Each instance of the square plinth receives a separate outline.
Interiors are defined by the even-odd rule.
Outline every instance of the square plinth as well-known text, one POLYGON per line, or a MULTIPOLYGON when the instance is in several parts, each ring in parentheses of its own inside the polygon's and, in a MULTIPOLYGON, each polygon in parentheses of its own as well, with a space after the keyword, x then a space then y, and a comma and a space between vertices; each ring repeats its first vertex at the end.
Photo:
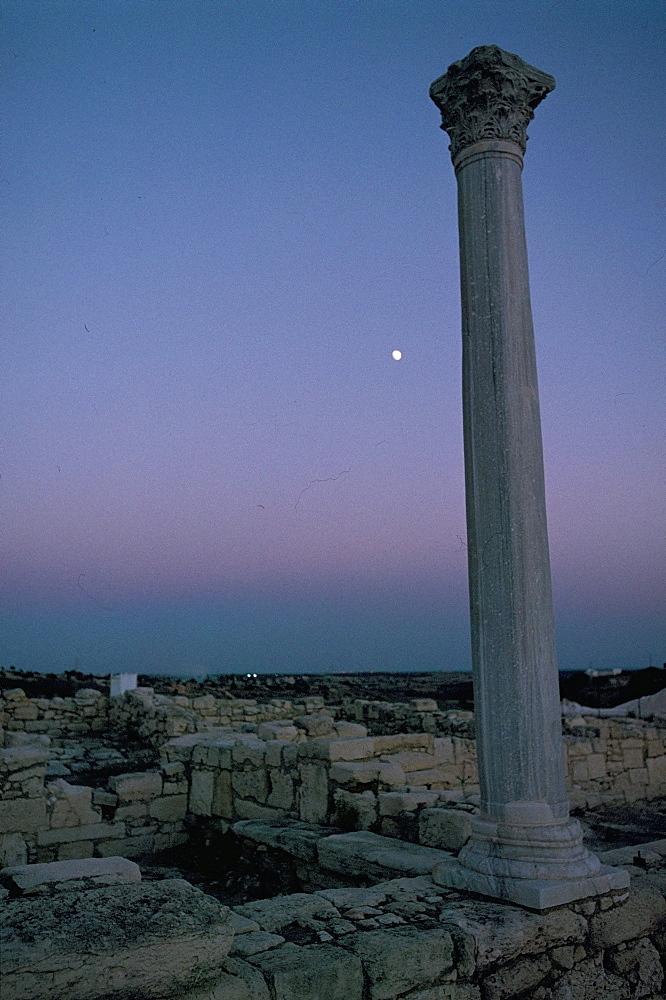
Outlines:
POLYGON ((595 875, 580 879, 555 881, 534 879, 514 879, 483 874, 464 867, 455 859, 450 862, 443 862, 437 865, 432 874, 433 880, 438 884, 462 891, 472 892, 496 900, 511 902, 533 910, 542 910, 567 904, 574 901, 625 889, 629 886, 629 873, 622 869, 603 865, 595 875))

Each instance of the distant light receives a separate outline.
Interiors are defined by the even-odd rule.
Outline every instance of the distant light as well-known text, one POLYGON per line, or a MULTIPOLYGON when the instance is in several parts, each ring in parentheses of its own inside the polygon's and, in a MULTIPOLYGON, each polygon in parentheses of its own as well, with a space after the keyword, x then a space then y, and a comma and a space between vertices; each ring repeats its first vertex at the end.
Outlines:
POLYGON ((258 675, 255 673, 251 676, 253 676, 253 678, 257 678, 258 675))
POLYGON ((397 361, 401 359, 402 355, 400 351, 395 349, 392 353, 392 358, 397 361))

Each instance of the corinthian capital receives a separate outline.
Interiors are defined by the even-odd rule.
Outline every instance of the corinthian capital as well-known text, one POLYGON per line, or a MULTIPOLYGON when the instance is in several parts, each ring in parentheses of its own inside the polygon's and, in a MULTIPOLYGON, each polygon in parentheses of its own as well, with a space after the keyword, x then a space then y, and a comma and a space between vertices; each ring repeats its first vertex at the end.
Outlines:
POLYGON ((442 129, 449 134, 452 159, 468 145, 486 139, 496 139, 514 142, 525 152, 527 137, 526 129, 533 117, 535 108, 555 86, 555 78, 526 63, 518 57, 493 45, 476 47, 463 59, 449 66, 447 73, 436 80, 430 87, 430 95, 442 114, 442 129))

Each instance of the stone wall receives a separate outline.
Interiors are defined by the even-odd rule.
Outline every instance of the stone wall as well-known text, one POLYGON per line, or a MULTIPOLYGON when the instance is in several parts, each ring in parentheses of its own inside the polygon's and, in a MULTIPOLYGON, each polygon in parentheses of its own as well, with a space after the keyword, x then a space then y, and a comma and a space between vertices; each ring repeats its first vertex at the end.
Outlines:
POLYGON ((109 699, 96 689, 80 689, 73 698, 55 697, 51 699, 41 698, 28 698, 22 688, 13 688, 0 693, 0 730, 41 734, 57 737, 66 736, 98 735, 109 727, 109 699))
POLYGON ((167 764, 159 770, 110 777, 106 788, 73 785, 61 778, 45 783, 49 748, 37 744, 0 749, 0 864, 19 864, 121 854, 128 857, 147 855, 186 842, 185 818, 187 812, 188 788, 183 766, 179 763, 167 764))
POLYGON ((217 698, 211 695, 196 697, 158 695, 150 687, 142 687, 112 698, 94 689, 80 689, 73 698, 28 698, 22 688, 9 689, 0 693, 0 730, 48 735, 53 738, 99 735, 110 729, 145 741, 157 747, 171 737, 224 725, 232 726, 253 725, 321 711, 324 699, 317 697, 298 700, 272 699, 265 703, 250 699, 217 698))
MULTIPOLYGON (((169 741, 162 749, 166 761, 179 761, 186 766, 190 784, 189 811, 194 815, 228 821, 286 816, 349 830, 367 829, 415 843, 459 849, 469 834, 469 814, 478 800, 479 791, 474 741, 461 737, 437 737, 424 733, 329 739, 317 737, 299 745, 284 739, 261 740, 252 735, 204 734, 169 741)), ((565 736, 565 753, 573 807, 653 798, 666 794, 666 755, 664 749, 665 731, 644 722, 601 720, 593 725, 589 719, 565 736)), ((270 730, 279 735, 279 725, 270 730)))

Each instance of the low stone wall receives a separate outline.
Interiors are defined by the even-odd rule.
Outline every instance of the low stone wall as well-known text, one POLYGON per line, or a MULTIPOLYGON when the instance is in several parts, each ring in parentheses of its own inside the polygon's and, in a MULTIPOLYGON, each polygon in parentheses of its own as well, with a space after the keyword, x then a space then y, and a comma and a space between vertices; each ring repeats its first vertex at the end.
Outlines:
MULTIPOLYGON (((186 765, 190 788, 189 811, 194 815, 228 821, 286 816, 349 830, 367 829, 411 842, 459 849, 469 834, 469 812, 478 800, 479 789, 474 741, 461 737, 434 737, 429 734, 396 734, 388 736, 327 739, 318 737, 300 745, 278 739, 262 741, 254 735, 210 734, 171 740, 162 749, 166 761, 179 761, 186 765)), ((573 807, 653 798, 666 794, 665 731, 643 722, 602 720, 593 726, 589 720, 565 737, 565 753, 573 807)))
POLYGON ((238 728, 245 726, 253 727, 262 724, 319 711, 323 708, 323 699, 318 697, 294 702, 283 699, 272 699, 266 703, 260 703, 253 699, 227 699, 206 695, 198 697, 159 695, 151 688, 137 688, 111 700, 109 723, 116 731, 125 732, 158 748, 169 738, 189 733, 204 732, 212 728, 223 726, 238 728))
POLYGON ((19 864, 121 854, 128 857, 143 856, 186 842, 185 818, 187 813, 188 789, 183 764, 175 763, 154 771, 111 777, 105 789, 73 785, 61 778, 45 784, 48 747, 31 745, 0 749, 0 864, 19 864))
POLYGON ((383 735, 407 732, 424 732, 436 735, 458 735, 474 738, 474 712, 459 710, 439 710, 436 700, 429 698, 415 698, 405 702, 397 702, 393 703, 379 700, 357 699, 345 699, 342 703, 342 709, 345 716, 365 725, 371 735, 383 735))
POLYGON ((666 727, 642 720, 579 718, 566 722, 564 742, 570 801, 573 807, 592 808, 602 803, 618 803, 652 799, 666 795, 666 727))
POLYGON ((0 730, 24 732, 31 734, 44 734, 53 737, 67 736, 98 735, 109 727, 109 698, 95 689, 80 689, 73 698, 55 697, 51 699, 41 698, 28 698, 22 688, 13 688, 0 693, 0 730))
POLYGON ((348 830, 371 829, 391 837, 440 846, 459 848, 468 836, 470 799, 479 791, 472 743, 456 737, 436 738, 429 734, 399 734, 382 737, 315 738, 300 744, 283 740, 261 740, 251 734, 213 733, 179 737, 164 744, 161 752, 166 763, 184 765, 189 782, 189 811, 192 816, 230 823, 240 819, 262 819, 289 816, 311 823, 348 830))
POLYGON ((192 733, 223 725, 235 726, 252 725, 320 712, 324 704, 321 696, 298 700, 272 699, 263 704, 252 699, 217 698, 211 695, 192 697, 155 694, 152 687, 135 688, 113 699, 94 689, 80 689, 73 698, 28 698, 21 687, 0 692, 0 730, 47 735, 52 738, 98 735, 110 729, 140 739, 157 747, 170 738, 187 733, 192 733))

